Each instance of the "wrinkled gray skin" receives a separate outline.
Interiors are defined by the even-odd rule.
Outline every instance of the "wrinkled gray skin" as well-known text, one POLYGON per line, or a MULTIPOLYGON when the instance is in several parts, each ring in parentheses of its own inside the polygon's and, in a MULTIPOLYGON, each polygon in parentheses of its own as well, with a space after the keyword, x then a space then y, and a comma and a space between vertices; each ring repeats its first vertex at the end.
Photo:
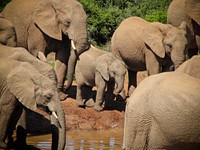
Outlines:
POLYGON ((65 88, 68 89, 72 83, 75 66, 78 56, 89 48, 87 31, 86 28, 86 21, 87 17, 85 12, 82 6, 78 1, 74 0, 14 0, 8 3, 2 12, 3 17, 11 21, 15 27, 17 36, 17 46, 26 48, 29 52, 35 56, 37 56, 39 50, 47 56, 52 51, 56 53, 55 69, 58 79, 58 88, 60 92, 60 97, 62 100, 66 98, 66 94, 62 93, 67 69, 68 67, 68 83, 65 88), (75 51, 71 51, 70 55, 71 43, 71 39, 74 42, 76 49, 75 51))
POLYGON ((187 23, 190 29, 191 33, 191 38, 190 48, 188 52, 189 59, 190 58, 194 55, 198 54, 198 50, 200 53, 200 10, 200 1, 198 0, 173 0, 169 6, 167 14, 167 22, 172 25, 177 27, 184 21, 187 23))
POLYGON ((8 46, 15 47, 17 44, 16 34, 15 29, 12 23, 8 20, 3 18, 3 17, 0 13, 0 34, 1 36, 0 40, 0 44, 6 45, 8 46))
POLYGON ((126 107, 125 116, 124 137, 123 148, 127 150, 194 150, 199 150, 200 148, 200 97, 199 93, 200 89, 200 80, 192 77, 186 74, 175 72, 168 72, 155 75, 148 77, 141 82, 129 98, 126 107))
MULTIPOLYGON (((0 89, 4 89, 0 91, 1 100, 0 98, 0 106, 4 106, 2 110, 0 107, 0 119, 1 117, 0 126, 1 130, 0 137, 0 147, 5 148, 7 147, 6 143, 10 142, 12 134, 18 120, 19 120, 18 127, 26 129, 26 123, 25 121, 26 113, 21 114, 24 107, 30 109, 34 111, 37 107, 44 107, 44 110, 50 112, 55 111, 59 119, 59 124, 57 119, 53 116, 51 116, 52 132, 52 149, 64 149, 65 145, 66 132, 65 115, 62 107, 60 101, 57 91, 57 83, 56 76, 54 71, 49 64, 43 62, 31 55, 26 49, 22 48, 16 48, 0 45, 0 59, 1 63, 0 68, 0 77, 1 75, 0 89)), ((26 133, 19 132, 19 135, 17 135, 17 144, 23 147, 25 143, 26 133)))
POLYGON ((96 99, 94 106, 95 111, 99 111, 103 110, 102 103, 103 103, 106 86, 108 89, 107 88, 108 95, 108 99, 105 104, 106 107, 109 107, 110 103, 114 90, 115 82, 116 84, 116 93, 120 93, 122 90, 124 86, 124 82, 125 78, 126 70, 125 64, 118 58, 111 53, 96 48, 92 46, 91 47, 87 52, 85 52, 80 55, 80 59, 77 63, 75 70, 75 75, 77 86, 77 93, 76 97, 77 105, 81 106, 85 105, 82 97, 83 93, 83 89, 85 85, 90 87, 97 86, 97 90, 96 99))
POLYGON ((193 77, 200 79, 200 55, 195 55, 197 56, 194 56, 190 59, 186 61, 175 70, 177 72, 182 72, 187 74, 193 77))
POLYGON ((150 23, 138 17, 131 17, 124 20, 119 26, 114 33, 112 37, 111 43, 112 53, 118 56, 123 60, 126 65, 128 69, 128 74, 129 80, 128 89, 129 95, 132 93, 136 86, 137 81, 136 80, 137 72, 147 70, 148 75, 151 75, 166 71, 170 71, 177 67, 185 61, 185 54, 187 50, 188 38, 187 36, 189 31, 186 23, 184 21, 178 28, 168 24, 164 24, 157 22, 150 23))

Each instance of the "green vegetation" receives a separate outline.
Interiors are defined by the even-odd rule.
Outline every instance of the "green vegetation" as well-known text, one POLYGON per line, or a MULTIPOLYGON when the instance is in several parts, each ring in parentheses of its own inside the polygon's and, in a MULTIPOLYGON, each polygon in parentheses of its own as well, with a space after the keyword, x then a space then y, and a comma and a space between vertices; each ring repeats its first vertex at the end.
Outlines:
MULTIPOLYGON (((171 1, 172 0, 79 0, 83 5, 88 17, 88 28, 90 39, 91 44, 102 46, 109 45, 109 43, 113 33, 123 19, 124 19, 131 16, 138 16, 143 18, 151 22, 158 21, 164 23, 166 23, 167 18, 166 15, 167 9, 171 1)), ((10 0, 2 0, 4 1, 0 3, 0 12, 3 8, 10 0)))
POLYGON ((89 35, 91 40, 90 42, 95 45, 98 45, 102 47, 104 45, 109 44, 111 38, 113 33, 120 23, 123 20, 128 17, 133 16, 138 16, 143 18, 150 22, 159 21, 159 22, 166 23, 167 17, 166 12, 171 0, 153 0, 155 1, 147 0, 79 0, 83 5, 86 12, 88 16, 88 27, 89 35))

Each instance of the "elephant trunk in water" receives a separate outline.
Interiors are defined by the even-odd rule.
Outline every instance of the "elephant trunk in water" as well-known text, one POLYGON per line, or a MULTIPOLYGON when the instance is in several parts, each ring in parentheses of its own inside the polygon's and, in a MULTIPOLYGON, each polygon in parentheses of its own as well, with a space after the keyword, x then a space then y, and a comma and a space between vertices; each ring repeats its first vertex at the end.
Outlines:
POLYGON ((68 73, 67 71, 68 81, 66 87, 65 85, 65 90, 68 90, 71 85, 73 80, 73 76, 76 64, 78 59, 79 59, 79 55, 85 51, 89 49, 89 47, 90 47, 87 39, 83 39, 81 42, 81 44, 76 44, 75 46, 75 44, 72 40, 71 44, 73 49, 70 55, 70 57, 68 63, 68 73))
POLYGON ((60 100, 57 94, 56 98, 57 97, 56 103, 50 102, 48 105, 49 110, 52 112, 51 116, 51 120, 52 136, 52 150, 64 150, 66 142, 66 126, 65 115, 64 111, 60 102, 60 100))

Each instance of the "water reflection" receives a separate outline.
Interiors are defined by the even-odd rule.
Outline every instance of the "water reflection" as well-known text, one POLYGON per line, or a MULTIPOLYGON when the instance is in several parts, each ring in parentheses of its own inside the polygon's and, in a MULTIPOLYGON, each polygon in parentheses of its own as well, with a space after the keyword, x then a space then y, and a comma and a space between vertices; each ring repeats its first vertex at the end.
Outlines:
MULTIPOLYGON (((118 150, 122 149, 123 130, 121 129, 111 129, 113 130, 108 130, 104 131, 100 130, 101 131, 68 131, 67 133, 66 146, 65 150, 118 150)), ((28 136, 27 140, 28 144, 32 145, 42 150, 49 150, 51 147, 51 135, 43 135, 41 136, 28 136)))

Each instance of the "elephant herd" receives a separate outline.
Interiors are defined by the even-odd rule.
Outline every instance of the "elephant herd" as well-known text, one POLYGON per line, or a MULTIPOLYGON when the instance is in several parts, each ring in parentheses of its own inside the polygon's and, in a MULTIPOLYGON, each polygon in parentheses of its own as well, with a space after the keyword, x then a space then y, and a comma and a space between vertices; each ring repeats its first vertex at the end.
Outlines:
POLYGON ((58 149, 61 150, 65 149, 66 139, 66 124, 65 115, 61 101, 67 98, 66 93, 72 84, 74 72, 77 85, 76 102, 79 107, 86 107, 90 99, 96 111, 101 111, 112 106, 113 93, 120 94, 124 91, 124 86, 125 76, 128 72, 128 90, 126 104, 124 128, 123 149, 129 150, 172 149, 189 149, 187 150, 200 149, 200 58, 197 54, 200 50, 200 0, 173 0, 168 9, 168 24, 156 22, 149 22, 139 17, 134 16, 124 19, 113 34, 111 41, 111 52, 107 52, 90 45, 87 30, 87 16, 81 4, 75 0, 13 0, 8 3, 0 14, 0 149, 6 149, 18 147, 22 149, 26 149, 26 117, 28 109, 34 111, 38 108, 50 114, 52 133, 52 150, 58 149), (46 61, 46 57, 50 52, 55 52, 55 65, 53 69, 46 61), (137 72, 146 70, 149 76, 137 85, 137 72), (91 90, 96 85, 97 91, 95 101, 91 96, 91 90), (15 129, 19 134, 15 140, 15 142, 12 136, 15 129), (64 84, 67 73, 68 82, 65 86, 64 84), (85 98, 83 94, 88 94, 85 98))

